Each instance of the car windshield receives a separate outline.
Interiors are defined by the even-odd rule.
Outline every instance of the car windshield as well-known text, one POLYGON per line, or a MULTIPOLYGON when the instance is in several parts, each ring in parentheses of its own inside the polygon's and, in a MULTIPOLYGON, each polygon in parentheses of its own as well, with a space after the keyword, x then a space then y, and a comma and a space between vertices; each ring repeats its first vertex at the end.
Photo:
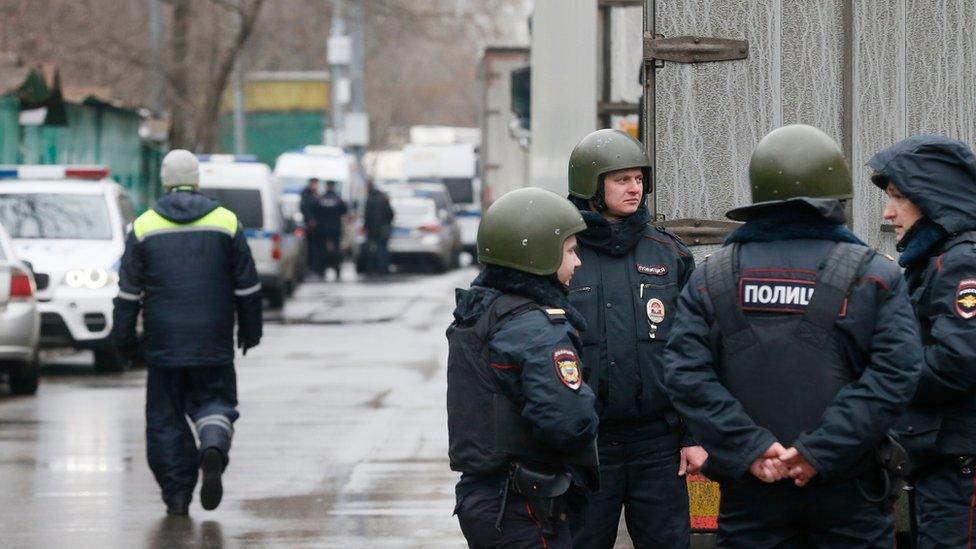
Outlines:
POLYGON ((261 195, 258 189, 218 188, 201 188, 200 193, 219 201, 221 205, 235 213, 243 226, 249 229, 261 229, 264 225, 261 195))
POLYGON ((105 198, 99 194, 42 194, 25 193, 21 194, 0 194, 0 221, 13 238, 28 239, 64 239, 111 240, 113 236, 112 224, 105 198))

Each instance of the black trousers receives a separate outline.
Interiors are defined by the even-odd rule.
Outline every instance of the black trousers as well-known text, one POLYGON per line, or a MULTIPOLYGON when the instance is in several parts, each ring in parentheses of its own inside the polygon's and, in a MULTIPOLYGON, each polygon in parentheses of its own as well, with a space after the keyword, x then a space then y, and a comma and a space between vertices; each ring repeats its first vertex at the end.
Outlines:
POLYGON ((964 474, 955 458, 946 456, 919 474, 915 481, 915 501, 918 526, 918 549, 943 548, 959 548, 972 547, 976 512, 976 473, 964 474))
POLYGON ((329 269, 334 269, 338 275, 340 270, 342 259, 342 252, 341 243, 342 237, 341 233, 328 233, 323 236, 324 246, 324 252, 323 271, 329 269))
POLYGON ((201 453, 208 448, 215 448, 223 454, 226 468, 233 432, 233 423, 239 416, 237 410, 236 374, 233 366, 217 367, 160 368, 150 366, 148 370, 146 412, 147 457, 149 465, 162 491, 162 499, 168 503, 180 500, 189 501, 197 481, 201 453), (200 442, 199 449, 190 426, 192 421, 200 442))
POLYGON ((766 548, 866 548, 891 549, 894 545, 894 526, 891 516, 883 504, 870 503, 861 496, 853 480, 822 484, 812 484, 799 489, 789 481, 766 484, 754 479, 740 482, 722 482, 719 519, 718 546, 725 548, 761 549, 766 548))
POLYGON ((669 433, 647 440, 624 443, 601 442, 599 446, 600 466, 600 489, 590 494, 579 525, 574 524, 574 549, 611 549, 615 544, 621 512, 623 508, 628 532, 635 548, 688 548, 690 541, 689 505, 686 478, 678 476, 681 439, 678 433, 669 433))
POLYGON ((548 538, 543 537, 542 526, 532 512, 524 498, 510 490, 500 531, 495 528, 501 504, 501 491, 497 488, 482 487, 465 496, 458 502, 455 510, 462 531, 470 549, 571 549, 571 537, 568 521, 555 523, 555 534, 548 538))
POLYGON ((309 269, 320 276, 325 272, 325 240, 316 233, 309 233, 307 237, 307 264, 309 269))

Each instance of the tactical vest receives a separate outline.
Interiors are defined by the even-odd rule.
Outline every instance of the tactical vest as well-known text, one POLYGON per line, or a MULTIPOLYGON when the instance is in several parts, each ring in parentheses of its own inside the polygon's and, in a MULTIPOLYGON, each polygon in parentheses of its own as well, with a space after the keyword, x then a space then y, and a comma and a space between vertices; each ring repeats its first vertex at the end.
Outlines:
POLYGON ((543 308, 530 299, 505 293, 496 299, 474 326, 464 326, 455 321, 447 331, 449 346, 447 399, 450 465, 452 470, 477 475, 492 474, 513 461, 528 460, 551 464, 569 464, 595 467, 597 463, 595 443, 585 450, 573 454, 561 452, 534 439, 531 424, 521 416, 521 405, 514 402, 503 393, 491 369, 488 341, 509 320, 529 310, 543 308))
POLYGON ((857 378, 856 370, 834 336, 835 322, 845 304, 845 299, 861 268, 873 255, 871 248, 839 242, 829 252, 816 278, 812 293, 804 293, 798 303, 807 302, 803 314, 781 314, 773 311, 746 315, 740 303, 745 286, 741 282, 738 259, 739 245, 727 246, 711 256, 705 265, 706 283, 721 334, 720 359, 716 369, 720 381, 743 406, 750 417, 759 425, 769 429, 784 446, 790 446, 801 433, 815 429, 820 424, 822 414, 843 387, 857 378))

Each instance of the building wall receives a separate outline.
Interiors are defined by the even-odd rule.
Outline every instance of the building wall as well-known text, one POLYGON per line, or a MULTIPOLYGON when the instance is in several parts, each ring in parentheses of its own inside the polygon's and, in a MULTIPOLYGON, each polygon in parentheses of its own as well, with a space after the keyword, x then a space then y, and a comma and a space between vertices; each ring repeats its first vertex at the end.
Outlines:
MULTIPOLYGON (((246 133, 247 153, 256 155, 260 161, 273 167, 278 156, 287 151, 296 149, 311 144, 321 144, 325 127, 324 112, 306 111, 265 111, 246 113, 246 133)), ((233 114, 226 114, 221 117, 219 147, 222 152, 230 153, 234 152, 233 114)))
POLYGON ((135 111, 119 109, 100 104, 66 104, 67 126, 19 126, 19 106, 14 98, 6 96, 0 99, 0 162, 12 164, 73 164, 106 165, 111 171, 112 177, 126 188, 137 209, 142 212, 160 194, 158 172, 159 162, 153 159, 160 151, 143 143, 139 135, 141 119, 135 111))
MULTIPOLYGON (((889 252, 894 250, 893 234, 880 228, 884 197, 870 181, 865 163, 876 151, 904 137, 922 133, 946 134, 976 146, 976 11, 976 4, 970 0, 887 0, 875 2, 849 2, 841 0, 656 0, 656 32, 669 37, 691 35, 749 40, 749 56, 746 60, 688 65, 667 62, 657 73, 657 211, 668 219, 689 218, 723 219, 725 211, 750 202, 746 173, 751 152, 762 135, 783 124, 802 123, 817 126, 836 139, 848 151, 855 184, 853 230, 866 241, 889 252)), ((533 175, 552 183, 563 159, 594 119, 586 81, 597 82, 587 54, 575 48, 590 47, 597 56, 600 47, 587 30, 599 17, 590 2, 572 2, 572 9, 557 0, 537 5, 533 46, 544 50, 533 54, 533 72, 573 72, 533 83, 533 101, 553 108, 533 119, 533 175), (579 87, 565 94, 569 82, 579 87), (565 40, 580 31, 582 39, 565 40), (582 19, 570 25, 568 16, 582 19), (553 63, 547 70, 541 62, 553 63)), ((642 39, 636 20, 638 9, 618 9, 613 21, 614 99, 632 100, 641 90, 637 83, 642 39)))
POLYGON ((532 69, 532 102, 531 185, 548 189, 563 195, 567 192, 568 159, 572 149, 582 137, 596 129, 598 88, 597 67, 597 0, 536 0, 533 18, 531 63, 532 69))
POLYGON ((529 59, 528 50, 494 50, 488 49, 483 60, 480 78, 483 88, 483 97, 481 121, 482 137, 480 166, 483 186, 487 200, 493 200, 512 190, 527 186, 529 182, 529 154, 510 133, 509 126, 514 117, 511 101, 511 71, 528 65, 529 59))

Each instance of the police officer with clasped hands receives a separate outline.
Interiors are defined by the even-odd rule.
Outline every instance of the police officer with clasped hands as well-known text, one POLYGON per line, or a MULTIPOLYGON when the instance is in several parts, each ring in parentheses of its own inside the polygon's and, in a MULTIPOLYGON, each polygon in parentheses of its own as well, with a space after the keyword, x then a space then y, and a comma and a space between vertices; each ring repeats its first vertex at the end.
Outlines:
POLYGON ((761 140, 750 159, 749 174, 753 204, 729 211, 728 218, 745 222, 693 275, 681 294, 676 318, 668 342, 664 379, 674 403, 693 435, 709 452, 703 473, 722 483, 718 539, 721 547, 893 547, 889 496, 891 456, 898 454, 885 435, 905 409, 918 384, 922 354, 916 320, 906 293, 906 284, 897 266, 859 241, 844 225, 846 219, 841 201, 853 197, 849 170, 839 146, 820 130, 803 124, 779 127, 761 140))

